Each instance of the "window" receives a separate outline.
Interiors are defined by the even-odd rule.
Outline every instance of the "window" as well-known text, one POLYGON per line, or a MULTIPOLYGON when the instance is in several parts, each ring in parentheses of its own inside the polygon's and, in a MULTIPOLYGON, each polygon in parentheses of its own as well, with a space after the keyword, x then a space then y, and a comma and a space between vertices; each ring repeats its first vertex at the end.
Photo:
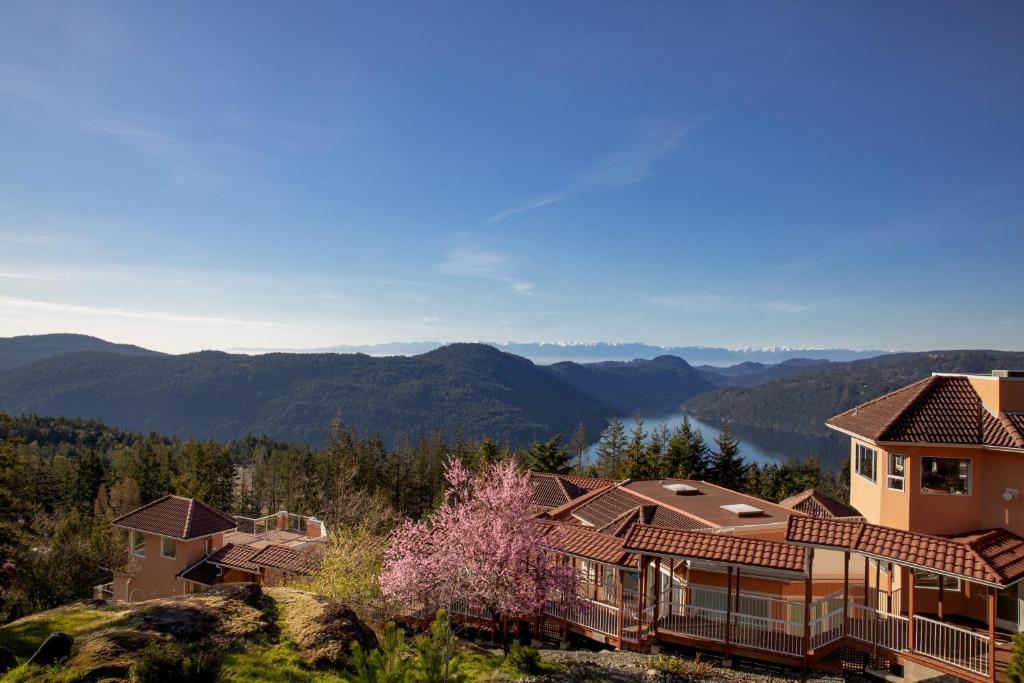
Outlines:
POLYGON ((873 449, 857 443, 855 453, 855 471, 860 475, 868 479, 873 482, 877 481, 876 463, 877 459, 877 452, 873 449))
POLYGON ((888 465, 887 486, 889 489, 901 491, 905 490, 905 456, 898 454, 894 454, 890 453, 888 459, 888 465))
POLYGON ((176 543, 175 539, 163 536, 161 539, 161 556, 167 558, 174 559, 176 555, 176 543))
POLYGON ((134 556, 145 557, 145 534, 140 531, 132 530, 131 533, 131 551, 134 556))
POLYGON ((971 460, 963 459, 940 457, 922 457, 921 462, 921 493, 952 495, 971 495, 971 460))
POLYGON ((939 586, 939 582, 941 579, 943 589, 956 592, 960 591, 960 579, 948 576, 941 576, 932 572, 920 571, 916 571, 914 584, 916 588, 931 589, 937 590, 939 586))

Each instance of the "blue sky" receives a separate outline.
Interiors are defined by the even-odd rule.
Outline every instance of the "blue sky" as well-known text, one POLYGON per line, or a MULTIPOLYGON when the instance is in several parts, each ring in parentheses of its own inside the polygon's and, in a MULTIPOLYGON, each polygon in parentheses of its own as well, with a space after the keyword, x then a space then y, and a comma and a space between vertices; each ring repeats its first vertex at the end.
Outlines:
POLYGON ((1024 6, 1019 3, 686 3, 238 3, 6 3, 0 28, 0 336, 72 330, 169 351, 240 347, 306 347, 399 340, 640 341, 659 344, 839 346, 896 349, 1023 346, 1024 156, 1024 6))

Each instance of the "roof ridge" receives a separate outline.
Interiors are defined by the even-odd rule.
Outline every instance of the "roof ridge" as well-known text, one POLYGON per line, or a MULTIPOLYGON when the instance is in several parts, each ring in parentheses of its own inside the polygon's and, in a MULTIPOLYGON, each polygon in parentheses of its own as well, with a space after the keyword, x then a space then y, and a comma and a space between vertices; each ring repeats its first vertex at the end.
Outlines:
POLYGON ((187 538, 191 522, 192 516, 193 511, 195 503, 195 499, 189 499, 189 503, 184 522, 184 525, 182 531, 182 538, 187 538))
MULTIPOLYGON (((921 382, 921 387, 914 392, 909 401, 888 420, 873 436, 874 441, 882 440, 882 438, 890 428, 912 408, 916 406, 918 402, 925 394, 930 392, 937 382, 938 376, 932 375, 921 382)), ((914 386, 913 384, 903 388, 908 389, 914 386)))
POLYGON ((1009 417, 1010 414, 1022 414, 1014 411, 1000 412, 997 416, 999 421, 1007 432, 1008 432, 1018 448, 1024 448, 1024 436, 1009 417))
POLYGON ((169 498, 182 498, 172 494, 168 494, 127 512, 119 516, 111 521, 111 524, 116 524, 128 516, 153 506, 169 498))
MULTIPOLYGON (((962 543, 967 546, 976 560, 980 562, 998 581, 1003 578, 1003 574, 996 570, 988 561, 977 548, 975 544, 983 538, 987 537, 992 534, 997 530, 988 530, 988 531, 971 541, 962 543)), ((951 539, 948 540, 955 542, 951 539)))
POLYGON ((933 375, 895 389, 886 393, 864 402, 856 405, 832 417, 837 417, 840 415, 844 415, 855 411, 866 406, 872 405, 894 395, 908 390, 918 384, 927 382, 935 376, 933 375))

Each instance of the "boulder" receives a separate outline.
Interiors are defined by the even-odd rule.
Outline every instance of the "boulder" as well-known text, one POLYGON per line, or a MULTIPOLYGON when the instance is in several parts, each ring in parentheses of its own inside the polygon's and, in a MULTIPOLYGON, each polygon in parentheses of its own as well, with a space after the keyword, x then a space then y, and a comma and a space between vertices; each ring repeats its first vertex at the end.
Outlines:
POLYGON ((70 655, 74 641, 73 637, 66 633, 62 632, 54 632, 47 637, 28 661, 29 665, 47 666, 64 661, 70 655))
POLYGON ((16 657, 12 649, 5 646, 0 646, 0 676, 17 665, 16 657))
POLYGON ((376 635, 350 608, 321 596, 284 588, 267 589, 268 594, 283 608, 284 630, 297 646, 305 661, 310 665, 317 668, 342 667, 346 665, 351 653, 351 643, 358 642, 365 652, 379 647, 376 635))

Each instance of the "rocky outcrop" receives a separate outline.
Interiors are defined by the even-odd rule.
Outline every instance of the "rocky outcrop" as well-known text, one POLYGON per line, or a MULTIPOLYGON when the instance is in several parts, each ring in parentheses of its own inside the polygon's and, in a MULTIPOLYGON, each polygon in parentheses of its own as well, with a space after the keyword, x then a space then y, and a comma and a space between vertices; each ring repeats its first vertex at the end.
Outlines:
POLYGON ((377 638, 373 631, 360 620, 352 610, 323 596, 285 588, 269 588, 267 593, 283 611, 283 623, 280 627, 296 645, 307 663, 314 668, 342 667, 347 663, 353 642, 358 642, 365 652, 378 647, 377 638))

